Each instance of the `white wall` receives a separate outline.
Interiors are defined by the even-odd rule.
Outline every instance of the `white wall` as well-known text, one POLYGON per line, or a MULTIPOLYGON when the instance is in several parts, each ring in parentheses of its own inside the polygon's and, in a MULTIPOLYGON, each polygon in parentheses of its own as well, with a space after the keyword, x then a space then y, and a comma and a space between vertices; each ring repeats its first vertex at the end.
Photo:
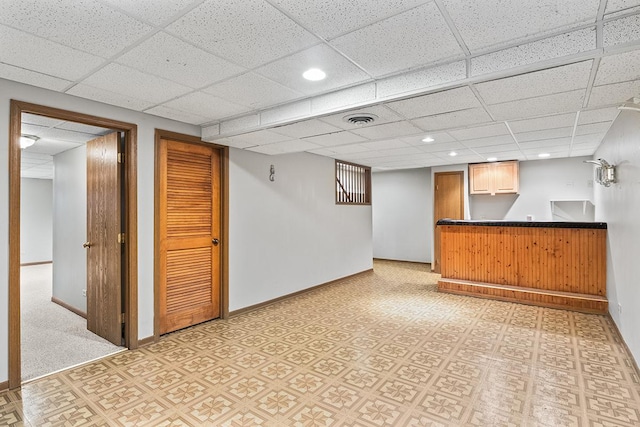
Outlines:
POLYGON ((246 307, 372 268, 372 219, 370 206, 335 205, 335 160, 306 153, 277 156, 268 156, 246 151, 230 149, 229 193, 230 238, 229 245, 229 307, 231 311, 246 307), (275 166, 275 183, 268 180, 271 163, 275 166))
POLYGON ((54 156, 53 258, 53 285, 52 292, 53 296, 73 307, 86 313, 86 298, 81 293, 86 288, 86 250, 82 246, 86 239, 87 197, 86 174, 86 146, 82 145, 54 156))
POLYGON ((44 179, 21 178, 21 206, 20 219, 22 232, 20 238, 20 264, 39 262, 47 262, 52 261, 52 199, 53 195, 52 180, 44 179))
POLYGON ((617 165, 618 183, 606 188, 597 184, 595 188, 596 220, 608 222, 607 269, 607 293, 610 314, 617 325, 636 362, 640 362, 640 288, 638 284, 640 273, 640 244, 638 243, 640 234, 640 223, 639 219, 640 204, 640 113, 631 111, 621 111, 593 158, 603 158, 611 164, 617 165), (617 306, 621 304, 621 313, 617 306))
POLYGON ((503 220, 525 221, 528 214, 532 215, 536 221, 553 221, 550 200, 573 200, 584 199, 593 201, 593 165, 583 163, 589 157, 577 157, 572 158, 523 161, 519 162, 520 176, 520 190, 518 195, 471 195, 469 200, 471 219, 488 220, 503 220))
POLYGON ((431 247, 430 243, 433 238, 432 216, 433 204, 433 196, 431 180, 431 172, 429 168, 414 169, 372 173, 373 245, 373 256, 377 258, 429 263, 432 259, 431 247))

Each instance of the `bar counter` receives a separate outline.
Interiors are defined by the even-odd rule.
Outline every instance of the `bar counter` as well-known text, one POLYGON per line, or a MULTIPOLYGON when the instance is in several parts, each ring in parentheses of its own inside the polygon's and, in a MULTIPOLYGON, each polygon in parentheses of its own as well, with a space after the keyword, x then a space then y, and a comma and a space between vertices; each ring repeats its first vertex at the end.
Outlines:
POLYGON ((606 223, 592 222, 479 221, 441 220, 436 223, 441 233, 441 278, 438 283, 438 291, 593 313, 606 313, 608 309, 606 294, 606 223))

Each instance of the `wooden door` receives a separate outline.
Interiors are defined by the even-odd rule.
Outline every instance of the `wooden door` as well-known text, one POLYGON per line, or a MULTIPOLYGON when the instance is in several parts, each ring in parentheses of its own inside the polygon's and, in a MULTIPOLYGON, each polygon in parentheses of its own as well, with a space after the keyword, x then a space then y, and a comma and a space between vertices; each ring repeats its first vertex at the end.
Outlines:
POLYGON ((87 241, 84 246, 87 250, 87 329, 117 345, 122 345, 122 263, 123 245, 120 241, 122 229, 121 176, 121 166, 118 162, 118 155, 121 144, 120 133, 114 132, 90 141, 86 143, 87 161, 87 241))
POLYGON ((220 157, 219 150, 211 146, 161 139, 158 152, 159 186, 158 232, 159 236, 159 288, 160 335, 219 317, 220 313, 220 193, 220 157))
POLYGON ((440 230, 435 225, 439 219, 464 219, 464 172, 461 171, 457 172, 434 173, 434 261, 432 268, 435 273, 440 273, 440 230))

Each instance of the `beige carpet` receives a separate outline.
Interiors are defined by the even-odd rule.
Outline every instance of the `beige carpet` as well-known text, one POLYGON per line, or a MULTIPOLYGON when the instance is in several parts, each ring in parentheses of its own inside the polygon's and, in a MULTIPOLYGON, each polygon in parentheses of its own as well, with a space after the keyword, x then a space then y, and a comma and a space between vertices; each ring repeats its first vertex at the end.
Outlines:
POLYGON ((22 380, 25 381, 120 351, 122 347, 116 346, 87 330, 85 319, 52 302, 52 264, 21 267, 21 332, 22 380))

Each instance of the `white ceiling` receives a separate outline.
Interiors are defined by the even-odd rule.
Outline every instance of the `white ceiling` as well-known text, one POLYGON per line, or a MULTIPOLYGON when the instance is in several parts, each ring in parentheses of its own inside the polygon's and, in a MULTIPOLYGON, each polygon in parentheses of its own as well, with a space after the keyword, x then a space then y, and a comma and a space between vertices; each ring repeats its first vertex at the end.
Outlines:
POLYGON ((33 146, 21 150, 21 177, 25 178, 54 179, 54 171, 53 156, 68 150, 76 148, 97 137, 112 132, 109 129, 71 122, 26 113, 22 115, 21 129, 23 134, 39 137, 33 146))
POLYGON ((136 0, 9 0, 0 2, 0 77, 202 126, 202 139, 270 155, 306 151, 386 169, 409 168, 500 159, 535 159, 542 150, 556 157, 592 155, 618 113, 616 107, 640 92, 640 0, 429 0, 136 0), (343 121, 343 115, 363 111, 379 116, 375 123, 359 128, 343 121), (324 69, 328 78, 319 82, 308 82, 300 74, 311 66, 324 69), (421 141, 427 134, 436 139, 432 144, 421 141))

